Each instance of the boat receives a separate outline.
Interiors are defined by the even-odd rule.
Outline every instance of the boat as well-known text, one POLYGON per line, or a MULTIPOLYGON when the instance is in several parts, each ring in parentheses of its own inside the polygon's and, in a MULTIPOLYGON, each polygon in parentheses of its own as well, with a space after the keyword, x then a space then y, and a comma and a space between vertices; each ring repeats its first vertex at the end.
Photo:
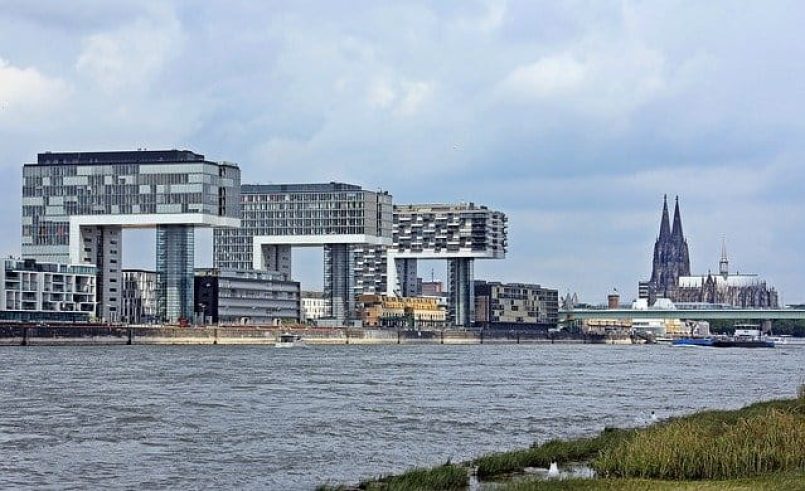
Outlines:
POLYGON ((686 347, 712 347, 714 342, 713 338, 683 338, 679 339, 676 339, 671 342, 671 346, 686 347))
POLYGON ((275 347, 281 348, 300 347, 305 347, 305 342, 301 335, 285 333, 280 335, 275 343, 275 347))

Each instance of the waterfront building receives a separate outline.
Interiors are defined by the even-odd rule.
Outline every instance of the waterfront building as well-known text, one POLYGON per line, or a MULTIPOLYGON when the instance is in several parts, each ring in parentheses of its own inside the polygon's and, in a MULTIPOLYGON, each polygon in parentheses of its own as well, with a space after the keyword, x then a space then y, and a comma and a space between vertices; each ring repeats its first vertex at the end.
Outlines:
POLYGON ((24 165, 22 195, 22 253, 24 258, 71 264, 88 264, 97 266, 96 317, 116 323, 121 320, 122 260, 123 251, 122 230, 126 228, 156 228, 156 258, 158 313, 160 320, 174 322, 193 315, 193 289, 194 227, 239 227, 239 207, 240 171, 235 164, 207 161, 203 155, 184 150, 138 151, 38 153, 37 162, 24 165))
POLYGON ((327 304, 327 316, 343 323, 355 315, 354 245, 391 245, 392 197, 386 192, 372 192, 350 184, 332 182, 324 184, 241 185, 241 229, 216 228, 214 234, 214 266, 221 268, 277 271, 291 275, 292 247, 324 247, 324 292, 327 304))
POLYGON ((443 283, 442 281, 423 281, 421 284, 421 296, 433 296, 440 297, 446 294, 443 283))
POLYGON ((778 308, 778 292, 757 274, 730 274, 725 244, 723 244, 718 274, 709 273, 698 275, 691 275, 690 262, 687 241, 682 230, 682 221, 677 197, 674 214, 673 227, 669 226, 667 199, 664 200, 659 235, 655 243, 651 279, 639 283, 638 297, 647 300, 650 306, 659 299, 668 298, 671 302, 721 304, 749 308, 778 308))
MULTIPOLYGON (((475 259, 504 259, 507 249, 507 218, 505 214, 473 203, 455 204, 423 204, 395 205, 393 217, 393 242, 391 247, 362 248, 361 253, 364 257, 374 255, 373 263, 377 272, 385 263, 385 295, 403 297, 420 295, 420 280, 417 275, 417 261, 422 260, 447 260, 449 273, 449 323, 458 326, 471 326, 475 318, 474 314, 475 296, 473 292, 474 264, 475 259)), ((362 284, 376 285, 383 282, 376 273, 368 273, 364 270, 356 270, 355 274, 362 277, 362 284)), ((373 293, 368 291, 358 291, 357 294, 373 293)))
POLYGON ((0 297, 0 320, 27 321, 89 321, 95 317, 96 299, 96 267, 89 265, 71 265, 55 263, 41 262, 31 259, 22 259, 6 258, 0 262, 0 286, 2 290, 0 297))
POLYGON ((474 281, 475 301, 475 325, 486 328, 525 329, 546 329, 555 327, 558 321, 558 313, 559 301, 557 290, 542 287, 536 284, 490 282, 482 281, 474 281))
POLYGON ((298 324, 300 317, 300 286, 298 282, 293 281, 285 274, 277 272, 250 270, 234 270, 213 268, 197 269, 194 282, 196 317, 201 324, 244 324, 269 326, 287 323, 298 324))
POLYGON ((315 322, 327 316, 327 311, 326 300, 323 292, 317 291, 303 291, 301 294, 301 306, 302 312, 301 317, 304 322, 315 322))
POLYGON ((158 321, 157 302, 157 272, 138 269, 124 269, 122 273, 122 285, 121 322, 128 324, 150 324, 158 321))
POLYGON ((444 305, 440 303, 438 298, 430 297, 404 297, 380 295, 361 295, 358 299, 362 322, 364 327, 396 327, 400 328, 445 327, 447 317, 444 305))

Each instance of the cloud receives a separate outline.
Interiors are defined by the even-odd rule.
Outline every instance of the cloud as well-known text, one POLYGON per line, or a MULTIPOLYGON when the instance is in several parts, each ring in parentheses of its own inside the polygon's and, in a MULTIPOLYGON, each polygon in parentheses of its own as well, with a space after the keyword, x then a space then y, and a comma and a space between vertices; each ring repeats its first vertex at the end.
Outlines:
POLYGON ((75 67, 79 73, 88 77, 108 93, 146 89, 150 86, 168 62, 176 56, 181 48, 183 39, 180 25, 177 19, 167 11, 161 11, 149 16, 139 18, 112 31, 101 32, 87 36, 84 42, 84 48, 77 61, 75 67))
POLYGON ((51 78, 44 75, 37 69, 33 67, 21 68, 13 65, 0 57, 0 123, 7 125, 28 123, 34 118, 62 103, 69 95, 70 89, 66 82, 59 78, 51 78))

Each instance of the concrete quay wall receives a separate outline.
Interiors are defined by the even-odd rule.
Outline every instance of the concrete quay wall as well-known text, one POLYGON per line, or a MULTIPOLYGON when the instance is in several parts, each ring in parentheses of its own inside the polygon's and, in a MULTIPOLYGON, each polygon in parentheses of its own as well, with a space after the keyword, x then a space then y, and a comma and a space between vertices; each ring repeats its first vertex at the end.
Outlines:
POLYGON ((39 346, 102 345, 266 345, 273 346, 281 333, 300 334, 307 345, 471 345, 494 344, 548 344, 609 343, 613 340, 550 337, 545 333, 534 332, 443 330, 411 330, 332 328, 269 328, 234 326, 204 327, 146 326, 44 326, 0 325, 0 346, 39 346))

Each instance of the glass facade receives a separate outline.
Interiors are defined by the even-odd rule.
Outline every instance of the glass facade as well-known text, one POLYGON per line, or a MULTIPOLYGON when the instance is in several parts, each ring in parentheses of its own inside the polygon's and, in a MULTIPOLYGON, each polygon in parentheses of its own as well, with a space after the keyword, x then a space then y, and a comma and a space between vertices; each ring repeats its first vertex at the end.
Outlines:
POLYGON ((193 300, 194 286, 194 230, 192 226, 182 225, 159 225, 156 232, 157 310, 158 317, 171 323, 175 323, 184 319, 189 321, 193 319, 194 304, 193 300))
POLYGON ((192 226, 236 226, 240 215, 240 171, 235 164, 210 162, 202 155, 183 150, 100 152, 40 153, 36 163, 24 164, 22 194, 22 257, 43 261, 95 265, 98 269, 98 300, 96 317, 113 323, 122 320, 122 229, 165 225, 188 226, 189 230, 159 232, 164 237, 175 237, 164 244, 162 258, 167 288, 184 288, 179 296, 166 301, 165 308, 176 315, 192 317, 192 298, 189 312, 186 307, 187 291, 192 296, 192 226), (190 283, 172 277, 179 262, 184 262, 188 256, 190 261, 190 283), (174 249, 182 243, 191 249, 182 254, 174 249))

